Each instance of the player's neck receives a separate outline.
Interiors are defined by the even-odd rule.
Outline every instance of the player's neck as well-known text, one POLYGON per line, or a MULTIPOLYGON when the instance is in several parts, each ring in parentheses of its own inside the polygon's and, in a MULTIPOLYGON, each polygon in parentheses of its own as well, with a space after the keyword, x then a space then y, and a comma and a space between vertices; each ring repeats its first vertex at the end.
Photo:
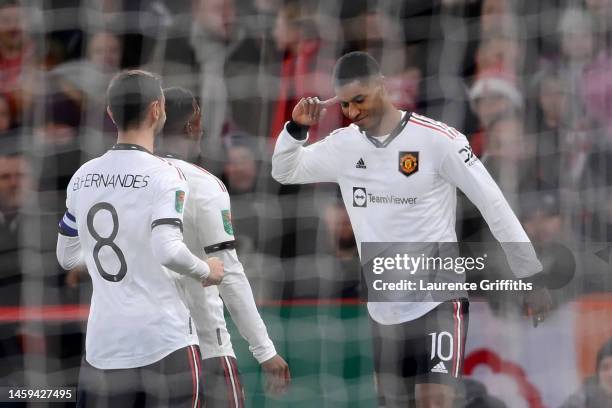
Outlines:
POLYGON ((402 115, 401 111, 396 108, 391 104, 384 112, 382 118, 378 127, 371 132, 368 132, 372 137, 389 135, 397 127, 399 122, 401 121, 402 115))
POLYGON ((183 135, 164 135, 155 149, 155 153, 159 155, 170 155, 176 158, 187 161, 193 161, 193 158, 199 154, 199 147, 197 143, 192 140, 188 139, 183 135))
POLYGON ((138 145, 143 147, 149 151, 149 152, 153 152, 154 148, 154 135, 152 130, 134 129, 135 130, 120 131, 118 134, 117 143, 121 143, 138 145))

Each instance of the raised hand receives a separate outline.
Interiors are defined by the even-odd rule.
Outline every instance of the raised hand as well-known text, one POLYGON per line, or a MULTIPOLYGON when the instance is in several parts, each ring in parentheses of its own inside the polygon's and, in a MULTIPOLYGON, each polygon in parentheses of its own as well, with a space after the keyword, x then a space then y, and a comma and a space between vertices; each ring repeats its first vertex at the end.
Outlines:
POLYGON ((297 123, 303 126, 311 126, 317 124, 320 119, 326 112, 328 107, 338 102, 338 97, 335 97, 322 101, 317 97, 306 97, 308 98, 303 98, 297 103, 292 112, 292 120, 297 123))

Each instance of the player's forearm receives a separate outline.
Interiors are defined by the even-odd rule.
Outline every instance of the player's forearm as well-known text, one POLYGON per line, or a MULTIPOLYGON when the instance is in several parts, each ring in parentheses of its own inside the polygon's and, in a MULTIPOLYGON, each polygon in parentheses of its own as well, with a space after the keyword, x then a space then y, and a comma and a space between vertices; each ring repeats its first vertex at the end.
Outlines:
POLYGON ((272 340, 269 338, 266 327, 257 309, 251 287, 246 276, 242 265, 238 259, 235 250, 223 250, 214 254, 220 257, 224 263, 225 274, 224 279, 219 286, 219 291, 229 312, 241 335, 249 344, 249 348, 256 360, 261 363, 276 355, 276 351, 272 340))
POLYGON ((189 251, 182 239, 182 233, 178 227, 170 225, 159 225, 152 229, 151 243, 154 255, 160 264, 180 274, 188 276, 200 281, 209 275, 210 270, 206 262, 200 259, 189 251))
POLYGON ((299 181, 296 176, 297 171, 303 151, 303 145, 306 139, 296 139, 284 128, 277 139, 272 159, 272 169, 271 173, 273 178, 279 182, 285 184, 298 183, 299 181))
POLYGON ((501 243, 510 267, 517 278, 522 278, 534 275, 542 270, 542 266, 537 257, 535 250, 521 224, 499 188, 483 167, 483 173, 476 178, 477 182, 470 187, 461 188, 468 197, 478 208, 496 240, 501 243))
POLYGON ((56 249, 56 255, 58 262, 63 269, 68 270, 75 268, 83 263, 83 259, 79 237, 71 237, 60 234, 58 234, 56 249))
MULTIPOLYGON (((542 266, 528 237, 502 192, 481 162, 474 158, 468 165, 453 149, 444 160, 441 169, 442 175, 463 191, 470 200, 479 210, 489 227, 494 237, 501 243, 512 271, 517 277, 522 278, 534 275, 542 270, 542 266)), ((467 143, 464 138, 455 148, 462 146, 463 142, 467 143)))
POLYGON ((493 235, 500 243, 504 251, 510 267, 516 277, 523 278, 534 275, 542 271, 542 266, 538 259, 534 248, 518 219, 505 199, 501 196, 499 197, 483 211, 483 217, 486 212, 485 220, 488 224, 493 235))

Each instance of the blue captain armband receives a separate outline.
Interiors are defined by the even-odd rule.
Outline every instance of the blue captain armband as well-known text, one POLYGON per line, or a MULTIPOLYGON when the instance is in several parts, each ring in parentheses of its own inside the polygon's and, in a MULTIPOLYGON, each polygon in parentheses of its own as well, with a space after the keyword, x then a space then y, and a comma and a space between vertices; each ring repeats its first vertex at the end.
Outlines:
POLYGON ((58 228, 59 233, 65 236, 74 237, 78 236, 77 226, 75 217, 67 211, 66 211, 59 223, 58 228))

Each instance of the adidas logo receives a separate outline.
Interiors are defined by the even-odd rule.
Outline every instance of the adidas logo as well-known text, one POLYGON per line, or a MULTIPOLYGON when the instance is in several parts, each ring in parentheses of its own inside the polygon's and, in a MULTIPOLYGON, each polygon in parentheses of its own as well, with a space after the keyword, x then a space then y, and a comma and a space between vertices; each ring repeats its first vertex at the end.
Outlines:
POLYGON ((362 169, 366 169, 367 167, 364 162, 363 158, 360 158, 357 162, 355 167, 358 168, 362 169))
POLYGON ((445 366, 443 362, 439 362, 438 364, 434 366, 431 370, 431 372, 440 373, 448 373, 448 371, 445 366))

